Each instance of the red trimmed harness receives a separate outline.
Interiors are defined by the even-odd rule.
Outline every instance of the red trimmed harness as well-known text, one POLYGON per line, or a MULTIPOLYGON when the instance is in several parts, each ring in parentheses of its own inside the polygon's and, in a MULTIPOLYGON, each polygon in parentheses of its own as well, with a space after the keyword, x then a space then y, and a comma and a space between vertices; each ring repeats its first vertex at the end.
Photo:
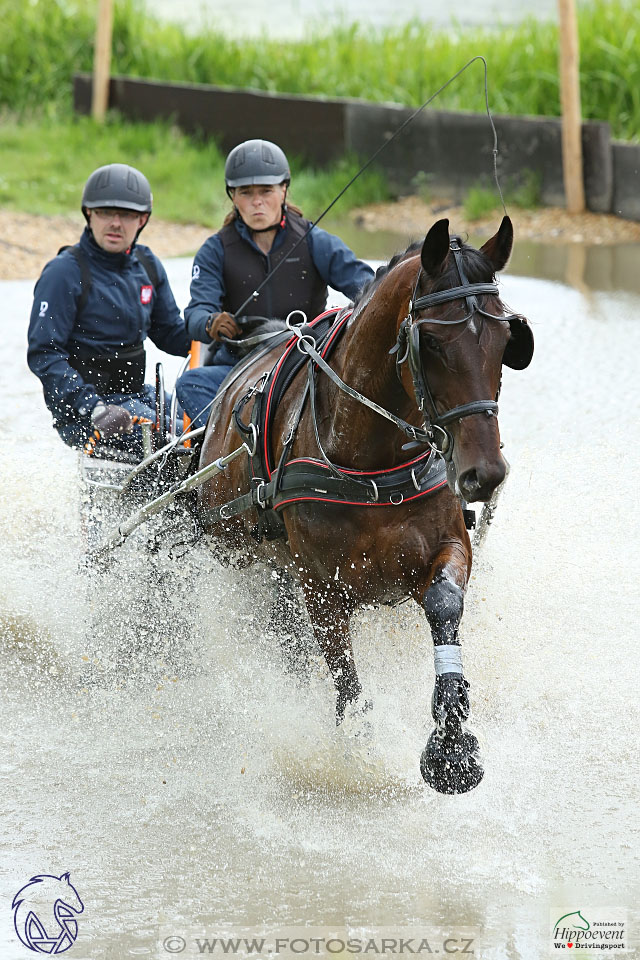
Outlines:
MULTIPOLYGON (((235 423, 241 433, 252 438, 250 461, 251 489, 245 494, 221 506, 205 512, 202 517, 205 524, 226 520, 255 506, 258 511, 258 524, 254 532, 257 539, 287 537, 280 513, 286 507, 296 503, 307 502, 361 506, 397 506, 429 495, 446 485, 445 463, 431 449, 406 463, 378 471, 360 471, 334 465, 326 458, 304 457, 288 459, 302 413, 310 396, 315 421, 313 381, 317 364, 299 349, 300 336, 294 336, 286 345, 284 352, 270 373, 260 380, 236 405, 234 412, 235 423), (308 364, 308 380, 293 419, 294 425, 286 439, 277 464, 273 455, 272 436, 273 421, 279 402, 304 363, 308 364), (242 409, 251 398, 255 398, 250 425, 241 420, 242 409)), ((351 312, 330 310, 302 328, 302 333, 326 362, 343 333, 351 312)))

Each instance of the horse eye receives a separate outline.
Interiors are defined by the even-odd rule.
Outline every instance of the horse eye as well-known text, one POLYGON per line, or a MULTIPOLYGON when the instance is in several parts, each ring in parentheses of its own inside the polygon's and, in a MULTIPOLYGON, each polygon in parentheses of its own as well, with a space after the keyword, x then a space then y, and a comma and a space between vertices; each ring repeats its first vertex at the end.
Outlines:
POLYGON ((431 335, 427 334, 423 334, 422 340, 425 346, 431 351, 435 353, 441 353, 442 349, 441 345, 438 339, 431 335))

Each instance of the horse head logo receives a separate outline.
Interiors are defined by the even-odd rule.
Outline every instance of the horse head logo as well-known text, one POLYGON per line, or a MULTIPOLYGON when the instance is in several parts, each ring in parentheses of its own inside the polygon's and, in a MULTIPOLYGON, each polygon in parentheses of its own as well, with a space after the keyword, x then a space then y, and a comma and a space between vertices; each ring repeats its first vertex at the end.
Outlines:
POLYGON ((12 904, 15 930, 21 942, 33 951, 50 955, 56 955, 64 952, 76 942, 78 926, 74 915, 82 913, 84 906, 76 890, 69 880, 70 873, 66 872, 59 877, 51 875, 35 875, 15 896, 12 904))
POLYGON ((582 915, 580 911, 576 911, 562 916, 554 925, 554 929, 557 929, 562 921, 567 921, 569 926, 577 930, 579 929, 587 932, 590 928, 590 924, 582 915))

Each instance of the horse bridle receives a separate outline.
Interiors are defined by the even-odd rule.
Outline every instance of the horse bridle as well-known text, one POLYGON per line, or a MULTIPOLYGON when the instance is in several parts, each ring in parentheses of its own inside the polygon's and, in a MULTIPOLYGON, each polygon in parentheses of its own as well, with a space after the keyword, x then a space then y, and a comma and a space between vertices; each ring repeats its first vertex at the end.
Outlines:
POLYGON ((397 353, 396 366, 398 376, 401 381, 401 364, 407 361, 412 377, 416 402, 423 417, 424 429, 429 438, 429 442, 445 460, 451 461, 453 450, 453 435, 446 428, 451 423, 473 415, 484 414, 488 417, 497 416, 499 388, 495 400, 477 400, 462 404, 439 414, 430 388, 420 353, 420 326, 426 323, 445 326, 467 324, 476 313, 490 319, 512 321, 512 315, 497 316, 489 313, 480 307, 476 296, 483 294, 499 295, 497 283, 469 283, 464 269, 460 244, 455 237, 450 242, 461 284, 449 289, 428 294, 420 297, 416 296, 422 271, 420 267, 406 317, 400 326, 396 343, 390 352, 397 353), (455 299, 464 299, 467 307, 466 315, 456 320, 435 319, 423 317, 416 320, 416 313, 429 308, 455 299))
POLYGON ((298 341, 297 346, 341 391, 394 424, 410 439, 403 449, 426 445, 450 463, 453 453, 453 437, 445 427, 450 423, 465 417, 483 413, 491 417, 497 415, 499 388, 495 400, 479 400, 460 405, 438 415, 434 399, 428 385, 420 354, 419 327, 424 323, 447 325, 467 323, 478 313, 490 319, 510 322, 511 339, 504 350, 502 362, 515 369, 524 369, 531 361, 533 354, 533 335, 524 317, 513 314, 498 316, 488 313, 480 307, 476 298, 480 294, 499 294, 496 283, 469 284, 462 263, 461 249, 456 238, 452 238, 449 245, 455 256, 461 284, 448 290, 436 292, 416 298, 422 267, 418 273, 407 316, 401 323, 396 342, 389 352, 396 355, 396 372, 402 385, 401 366, 407 360, 412 374, 416 401, 423 418, 423 428, 413 425, 365 396, 343 381, 316 349, 315 339, 306 332, 307 326, 292 323, 293 316, 301 313, 306 323, 306 315, 295 309, 287 318, 287 326, 298 341), (469 313, 456 321, 424 318, 416 319, 415 312, 455 299, 465 299, 469 313), (438 445, 435 433, 437 429, 443 441, 438 445))

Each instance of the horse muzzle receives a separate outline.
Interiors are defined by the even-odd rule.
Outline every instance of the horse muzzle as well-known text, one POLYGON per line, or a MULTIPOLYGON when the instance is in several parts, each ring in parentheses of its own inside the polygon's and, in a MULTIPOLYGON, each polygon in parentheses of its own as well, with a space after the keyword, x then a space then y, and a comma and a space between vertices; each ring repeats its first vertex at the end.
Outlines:
POLYGON ((454 461, 447 466, 447 479, 454 492, 468 503, 489 501, 496 488, 504 481, 507 468, 505 459, 500 454, 498 459, 489 461, 484 459, 458 473, 454 461))

